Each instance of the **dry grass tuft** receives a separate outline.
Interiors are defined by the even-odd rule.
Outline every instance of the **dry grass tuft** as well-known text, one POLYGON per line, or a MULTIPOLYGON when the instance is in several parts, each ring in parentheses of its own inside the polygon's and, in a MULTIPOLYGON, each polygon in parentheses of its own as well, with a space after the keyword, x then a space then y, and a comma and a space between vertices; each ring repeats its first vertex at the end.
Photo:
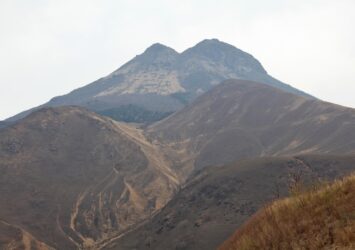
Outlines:
POLYGON ((326 249, 355 249, 355 174, 337 181, 332 184, 327 184, 305 193, 298 193, 292 197, 277 201, 260 211, 218 249, 222 250, 227 250, 238 249, 242 250, 261 249, 307 249, 311 250, 326 249))

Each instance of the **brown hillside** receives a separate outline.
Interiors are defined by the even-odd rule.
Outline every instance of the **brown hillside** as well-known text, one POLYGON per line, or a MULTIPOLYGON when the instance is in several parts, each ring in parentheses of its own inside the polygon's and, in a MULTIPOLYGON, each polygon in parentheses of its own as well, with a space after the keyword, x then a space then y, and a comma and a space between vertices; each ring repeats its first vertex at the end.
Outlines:
POLYGON ((83 246, 99 247, 106 241, 119 235, 133 225, 135 225, 165 205, 177 188, 178 181, 169 167, 169 161, 164 158, 156 146, 148 143, 138 130, 102 117, 82 109, 73 107, 62 107, 37 111, 15 125, 0 131, 0 220, 0 230, 3 239, 11 239, 0 241, 0 249, 6 249, 13 239, 24 237, 24 232, 29 232, 35 241, 43 242, 56 249, 76 249, 83 246), (4 227, 8 228, 8 234, 4 227))
POLYGON ((312 250, 323 249, 355 249, 355 174, 342 180, 318 189, 276 202, 260 211, 219 248, 221 250, 283 249, 308 249, 312 250))
POLYGON ((206 166, 226 164, 238 160, 264 156, 273 156, 303 154, 342 154, 355 152, 355 110, 317 100, 309 99, 286 92, 263 84, 242 80, 227 80, 199 98, 181 111, 148 128, 147 133, 151 137, 174 147, 177 153, 176 159, 185 160, 183 167, 179 166, 179 170, 185 174, 206 166))
POLYGON ((308 181, 325 177, 333 178, 353 170, 355 150, 355 110, 291 94, 263 84, 240 80, 230 80, 209 91, 183 110, 144 130, 106 118, 77 107, 66 107, 42 109, 0 131, 0 228, 2 235, 0 248, 8 247, 14 242, 25 247, 29 240, 38 246, 42 243, 57 249, 102 249, 106 248, 131 249, 170 249, 171 245, 186 249, 212 249, 220 244, 255 211, 274 198, 276 193, 282 196, 287 194, 289 176, 301 169, 308 181), (217 168, 230 163, 231 167, 217 168))
POLYGON ((272 200, 288 195, 289 186, 299 177, 306 185, 319 180, 331 180, 354 171, 355 156, 301 156, 297 157, 283 157, 263 158, 245 161, 240 161, 226 166, 205 168, 201 171, 158 213, 141 227, 112 243, 107 249, 119 250, 124 249, 131 250, 135 249, 146 250, 152 249, 159 250, 174 249, 197 250, 213 250, 223 243, 231 234, 259 209, 272 200))

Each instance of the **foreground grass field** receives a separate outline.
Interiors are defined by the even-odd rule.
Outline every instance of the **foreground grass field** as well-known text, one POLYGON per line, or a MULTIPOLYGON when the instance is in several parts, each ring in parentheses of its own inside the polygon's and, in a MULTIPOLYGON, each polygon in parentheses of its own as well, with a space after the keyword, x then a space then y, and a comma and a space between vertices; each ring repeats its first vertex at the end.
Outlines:
POLYGON ((292 197, 277 201, 268 206, 260 211, 219 248, 221 250, 231 250, 236 249, 240 250, 261 249, 307 249, 311 250, 322 249, 355 249, 355 174, 330 184, 323 185, 310 191, 294 194, 292 197))

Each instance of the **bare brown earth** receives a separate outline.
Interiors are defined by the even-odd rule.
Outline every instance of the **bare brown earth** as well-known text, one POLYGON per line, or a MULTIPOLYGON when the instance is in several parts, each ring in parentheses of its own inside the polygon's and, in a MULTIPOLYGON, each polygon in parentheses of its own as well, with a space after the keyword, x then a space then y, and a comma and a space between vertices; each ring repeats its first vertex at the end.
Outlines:
POLYGON ((48 108, 37 111, 24 119, 0 131, 0 220, 6 222, 2 229, 1 247, 14 243, 24 248, 32 241, 36 250, 42 241, 48 248, 63 249, 101 249, 105 248, 132 249, 148 244, 159 247, 167 247, 170 242, 178 241, 175 246, 184 249, 197 249, 205 237, 204 230, 209 234, 208 246, 217 246, 243 221, 258 208, 273 197, 271 191, 280 175, 283 187, 280 195, 284 195, 287 177, 292 169, 313 169, 306 179, 314 179, 318 176, 331 178, 341 175, 354 166, 351 155, 355 154, 355 110, 287 93, 265 85, 243 80, 230 80, 216 87, 179 112, 158 123, 144 129, 111 120, 77 107, 48 108), (250 175, 242 175, 238 168, 219 172, 218 166, 246 160, 254 163, 239 163, 245 171, 250 167, 250 175), (206 175, 212 178, 216 170, 216 183, 200 192, 209 181, 197 185, 199 178, 206 175), (217 217, 215 221, 200 228, 201 209, 207 209, 206 216, 217 217), (276 161, 268 179, 268 156, 276 161), (240 180, 244 186, 241 193, 229 198, 228 194, 238 190, 240 180), (165 225, 165 213, 177 218, 165 225), (310 164, 305 158, 315 154, 329 158, 310 158, 310 164), (214 188, 218 198, 208 198, 214 188), (182 188, 189 193, 190 198, 183 198, 186 191, 178 192, 182 188), (228 179, 228 175, 235 176, 237 182, 228 179), (226 197, 226 208, 220 206, 226 197), (224 217, 231 221, 230 228, 224 217), (236 206, 239 212, 233 212, 236 206))
POLYGON ((238 160, 264 156, 275 156, 301 154, 340 154, 355 153, 355 110, 322 101, 306 98, 292 94, 264 85, 255 82, 240 80, 228 80, 213 89, 182 110, 165 119, 150 126, 146 131, 147 136, 161 143, 166 144, 174 149, 178 159, 182 158, 185 162, 178 164, 176 170, 186 176, 197 170, 207 166, 226 164, 238 160))
POLYGON ((225 241, 230 235, 259 209, 274 200, 288 195, 290 185, 299 178, 302 183, 306 186, 326 180, 333 180, 338 177, 346 175, 355 170, 355 156, 324 156, 311 155, 307 156, 259 158, 259 159, 241 161, 220 167, 209 167, 201 171, 155 216, 144 225, 114 242, 105 249, 141 249, 145 250, 152 249, 161 250, 170 249, 203 250, 215 249, 225 241))
POLYGON ((44 250, 53 250, 53 248, 49 247, 49 246, 33 237, 30 233, 19 227, 14 225, 11 225, 4 221, 0 221, 0 243, 1 249, 6 250, 11 250, 22 249, 29 250, 33 249, 44 250))
MULTIPOLYGON (((222 200, 198 198, 200 194, 204 195, 204 186, 200 192, 193 186, 175 196, 171 202, 148 223, 110 246, 114 249, 169 249, 214 249, 244 220, 273 197, 273 189, 278 189, 284 195, 287 190, 285 178, 279 176, 284 170, 284 177, 289 174, 286 162, 290 161, 292 165, 317 172, 318 177, 328 177, 328 171, 338 173, 332 177, 343 174, 344 169, 354 169, 353 156, 344 161, 342 154, 355 155, 355 110, 320 101, 294 95, 254 82, 238 80, 229 80, 213 89, 179 112, 147 128, 144 133, 154 142, 165 145, 172 150, 169 155, 173 163, 172 167, 183 180, 194 178, 195 174, 204 173, 205 167, 228 164, 237 161, 249 161, 257 163, 245 164, 250 168, 259 170, 250 173, 253 177, 240 178, 245 186, 240 194, 239 183, 227 182, 228 177, 234 172, 224 172, 220 175, 215 167, 206 170, 209 175, 223 176, 211 187, 207 184, 206 192, 216 192, 222 200), (288 158, 277 168, 263 172, 261 168, 270 165, 262 159, 269 156, 278 158, 283 157, 288 158), (235 213, 230 209, 223 209, 219 204, 227 197, 226 204, 240 211, 244 209, 244 213, 235 213), (198 226, 200 220, 212 220, 203 227, 198 226), (278 177, 283 178, 283 188, 278 187, 278 177), (310 157, 311 164, 303 160, 304 157, 310 157), (325 159, 320 156, 312 158, 314 154, 324 155, 325 159), (232 221, 233 226, 228 227, 228 220, 232 221), (255 164, 261 169, 250 167, 255 164), (303 158, 294 157, 303 154, 303 158), (344 163, 340 168, 339 161, 344 163), (256 177, 255 181, 249 179, 256 177), (180 199, 180 195, 185 197, 180 199)), ((238 170, 234 170, 236 176, 240 177, 238 170)))
MULTIPOLYGON (((180 181, 170 169, 168 160, 159 153, 158 146, 149 143, 138 129, 132 128, 101 117, 79 108, 67 107, 68 108, 45 109, 35 113, 16 125, 0 131, 0 173, 0 219, 6 221, 8 226, 20 231, 14 235, 27 237, 29 231, 35 240, 46 242, 51 247, 58 249, 96 248, 125 231, 163 207, 177 189, 180 181)), ((27 249, 24 243, 22 249, 27 249)))

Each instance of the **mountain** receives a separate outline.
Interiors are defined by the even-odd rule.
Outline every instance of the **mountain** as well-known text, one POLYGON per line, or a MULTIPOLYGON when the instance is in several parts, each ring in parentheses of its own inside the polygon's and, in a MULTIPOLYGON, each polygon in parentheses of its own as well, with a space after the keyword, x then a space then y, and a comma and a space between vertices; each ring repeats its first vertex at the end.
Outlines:
POLYGON ((307 184, 322 179, 332 179, 355 170, 355 110, 317 100, 296 95, 264 84, 243 80, 227 80, 198 98, 182 110, 146 128, 145 135, 154 143, 161 143, 169 152, 169 156, 173 163, 172 168, 186 184, 161 211, 143 225, 108 245, 107 249, 214 249, 218 246, 248 218, 260 208, 277 197, 285 196, 292 182, 301 177, 307 184))
POLYGON ((161 152, 158 145, 154 145, 148 142, 138 129, 110 120, 78 107, 42 108, 17 123, 0 131, 0 240, 0 249, 21 249, 20 246, 33 245, 38 246, 30 249, 76 249, 83 247, 96 249, 107 240, 117 236, 156 212, 168 202, 177 189, 179 181, 170 169, 169 162, 161 152), (16 240, 18 248, 11 248, 16 240))
POLYGON ((8 124, 5 122, 4 121, 0 121, 0 129, 5 128, 3 127, 7 127, 8 124))
MULTIPOLYGON (((304 96, 308 95, 294 88, 275 79, 268 74, 259 61, 249 54, 233 46, 215 39, 203 41, 181 53, 161 44, 155 44, 146 49, 143 54, 137 56, 112 73, 92 83, 73 91, 66 95, 55 97, 47 103, 36 108, 70 105, 82 106, 98 113, 103 114, 122 121, 131 122, 149 123, 159 120, 180 109, 200 95, 224 80, 232 78, 247 79, 260 82, 294 93, 304 96)), ((34 108, 8 119, 13 121, 25 116, 34 110, 34 108)))
MULTIPOLYGON (((210 167, 201 171, 181 190, 174 197, 159 213, 136 230, 125 235, 110 245, 105 249, 123 249, 127 250, 136 249, 144 250, 148 249, 163 250, 167 249, 204 250, 215 249, 225 241, 231 234, 257 211, 271 201, 288 195, 288 191, 293 182, 297 180, 307 185, 319 180, 333 180, 341 176, 346 175, 355 170, 355 155, 349 156, 313 156, 279 157, 269 157, 237 162, 221 167, 210 167)), ((252 248, 255 249, 273 249, 270 247, 252 248)), ((296 221, 301 217, 295 217, 296 221)), ((257 233, 251 236, 257 237, 257 233)), ((292 249, 290 247, 280 249, 292 249)))
POLYGON ((175 149, 175 158, 184 163, 175 168, 185 176, 207 166, 223 165, 238 160, 267 156, 274 156, 304 154, 340 154, 355 153, 355 110, 313 99, 307 98, 280 90, 264 84, 243 80, 227 80, 203 95, 182 110, 150 126, 146 130, 147 137, 164 144, 169 145, 175 149))
POLYGON ((302 249, 306 248, 311 250, 324 249, 355 249, 355 220, 353 216, 355 204, 355 176, 352 175, 343 179, 327 185, 319 187, 315 189, 274 203, 260 211, 218 249, 223 250, 246 249, 250 250, 259 249, 302 249))
MULTIPOLYGON (((353 170, 355 150, 355 110, 291 93, 265 84, 244 80, 228 80, 203 94, 183 109, 160 121, 144 127, 118 122, 80 107, 67 106, 41 109, 0 131, 0 249, 27 249, 30 244, 35 249, 132 249, 141 248, 164 249, 170 241, 179 249, 204 249, 204 239, 210 248, 219 245, 254 212, 274 197, 275 193, 281 196, 286 195, 290 178, 297 179, 301 172, 307 182, 319 178, 334 178, 353 170)), ((166 53, 173 60, 174 51, 164 49, 164 59, 166 53)), ((157 64, 162 63, 160 57, 154 57, 157 64)), ((161 45, 156 45, 157 49, 161 50, 161 45)))

